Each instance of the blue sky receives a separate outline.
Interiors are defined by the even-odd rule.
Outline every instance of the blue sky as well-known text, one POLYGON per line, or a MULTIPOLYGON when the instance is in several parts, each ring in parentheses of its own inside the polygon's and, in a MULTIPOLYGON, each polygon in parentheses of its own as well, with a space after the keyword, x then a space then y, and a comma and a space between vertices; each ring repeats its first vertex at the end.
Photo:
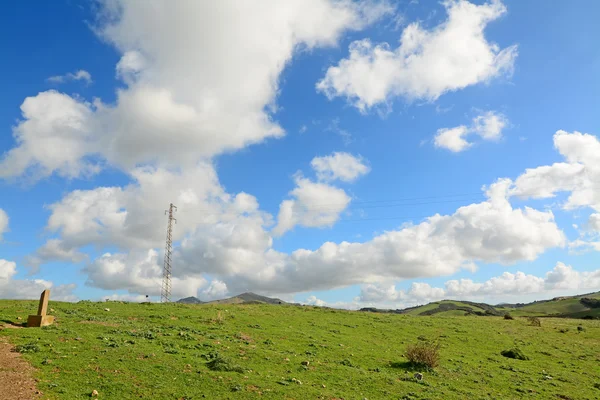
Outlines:
POLYGON ((0 39, 6 62, 0 64, 3 94, 0 100, 0 291, 0 298, 34 298, 49 286, 57 299, 115 298, 133 300, 159 296, 166 220, 162 213, 171 201, 179 207, 174 257, 174 298, 192 295, 208 300, 247 290, 297 301, 354 308, 370 305, 400 307, 446 298, 467 298, 492 302, 529 300, 600 289, 600 169, 600 128, 596 114, 600 101, 600 53, 594 40, 600 33, 594 18, 600 9, 595 1, 548 6, 540 1, 358 2, 325 0, 256 5, 223 1, 216 7, 193 2, 98 2, 61 1, 45 4, 26 1, 3 5, 0 39))

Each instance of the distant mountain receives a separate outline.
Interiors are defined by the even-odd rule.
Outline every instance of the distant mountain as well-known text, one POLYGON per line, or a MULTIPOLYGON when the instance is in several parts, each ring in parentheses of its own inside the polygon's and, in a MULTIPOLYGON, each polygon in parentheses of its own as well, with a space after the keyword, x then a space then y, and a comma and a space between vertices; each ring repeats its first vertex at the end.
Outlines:
POLYGON ((444 300, 410 308, 391 310, 372 308, 364 308, 360 311, 416 315, 420 316, 433 315, 443 316, 460 315, 499 316, 508 313, 514 316, 547 316, 571 318, 600 318, 600 291, 581 295, 556 297, 549 300, 536 301, 529 303, 522 303, 510 304, 504 303, 494 306, 483 303, 477 303, 466 301, 444 300))
POLYGON ((203 304, 204 302, 193 296, 189 296, 191 297, 183 298, 177 301, 177 303, 190 304, 203 304))
POLYGON ((229 298, 218 300, 208 302, 208 304, 250 304, 254 303, 275 304, 287 304, 287 303, 277 298, 271 298, 253 293, 247 292, 236 296, 229 298))

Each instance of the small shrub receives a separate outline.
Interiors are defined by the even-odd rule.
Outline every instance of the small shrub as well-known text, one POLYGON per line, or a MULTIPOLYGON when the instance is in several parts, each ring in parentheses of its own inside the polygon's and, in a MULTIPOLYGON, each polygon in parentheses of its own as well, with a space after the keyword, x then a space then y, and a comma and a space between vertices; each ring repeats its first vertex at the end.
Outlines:
POLYGON ((537 317, 528 317, 529 324, 532 326, 541 327, 541 320, 537 317))
POLYGON ((503 318, 506 320, 514 320, 514 317, 509 313, 505 313, 507 314, 504 314, 503 318))
POLYGON ((569 328, 562 328, 558 330, 560 331, 558 332, 563 333, 567 333, 569 330, 569 328))
POLYGON ((438 366, 440 357, 439 354, 439 343, 421 341, 414 344, 409 345, 406 350, 405 355, 409 362, 415 366, 424 367, 432 369, 438 366))
POLYGON ((26 344, 15 346, 15 351, 19 353, 35 353, 40 351, 40 350, 39 346, 35 343, 31 342, 26 344))
POLYGON ((584 327, 580 325, 580 326, 577 327, 578 332, 582 332, 586 330, 585 329, 584 327))
POLYGON ((505 357, 514 359, 523 360, 529 360, 529 356, 528 358, 520 349, 515 347, 515 348, 510 349, 501 351, 501 355, 505 357))
POLYGON ((208 362, 206 364, 209 369, 213 371, 234 372, 243 373, 244 371, 242 367, 236 364, 231 360, 216 353, 212 359, 208 362))
POLYGON ((224 323, 224 318, 221 312, 222 311, 218 311, 217 316, 211 320, 213 321, 211 322, 221 325, 224 323))

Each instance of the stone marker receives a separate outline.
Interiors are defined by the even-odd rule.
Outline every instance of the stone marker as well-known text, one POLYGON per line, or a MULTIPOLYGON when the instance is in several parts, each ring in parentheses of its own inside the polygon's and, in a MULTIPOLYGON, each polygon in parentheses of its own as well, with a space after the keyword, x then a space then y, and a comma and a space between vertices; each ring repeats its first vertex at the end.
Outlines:
POLYGON ((48 303, 50 292, 50 290, 46 289, 41 294, 37 315, 28 315, 27 327, 40 327, 50 325, 54 322, 54 316, 46 315, 48 307, 48 303))

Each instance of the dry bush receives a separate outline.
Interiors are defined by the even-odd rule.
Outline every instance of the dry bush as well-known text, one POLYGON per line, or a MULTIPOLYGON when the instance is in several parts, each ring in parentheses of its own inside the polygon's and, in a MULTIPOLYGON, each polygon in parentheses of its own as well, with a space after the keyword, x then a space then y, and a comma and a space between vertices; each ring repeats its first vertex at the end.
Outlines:
POLYGON ((220 325, 224 323, 224 318, 221 312, 222 311, 218 311, 218 312, 216 317, 212 319, 212 323, 215 323, 220 325))
POLYGON ((410 363, 416 366, 431 368, 432 369, 438 366, 440 357, 439 352, 439 343, 421 341, 414 344, 408 345, 405 354, 410 363))
POLYGON ((532 326, 541 327, 541 320, 537 317, 528 317, 529 324, 532 326))
POLYGON ((510 316, 510 313, 505 313, 507 314, 504 314, 503 318, 506 320, 514 320, 514 316, 513 318, 511 314, 510 316))

